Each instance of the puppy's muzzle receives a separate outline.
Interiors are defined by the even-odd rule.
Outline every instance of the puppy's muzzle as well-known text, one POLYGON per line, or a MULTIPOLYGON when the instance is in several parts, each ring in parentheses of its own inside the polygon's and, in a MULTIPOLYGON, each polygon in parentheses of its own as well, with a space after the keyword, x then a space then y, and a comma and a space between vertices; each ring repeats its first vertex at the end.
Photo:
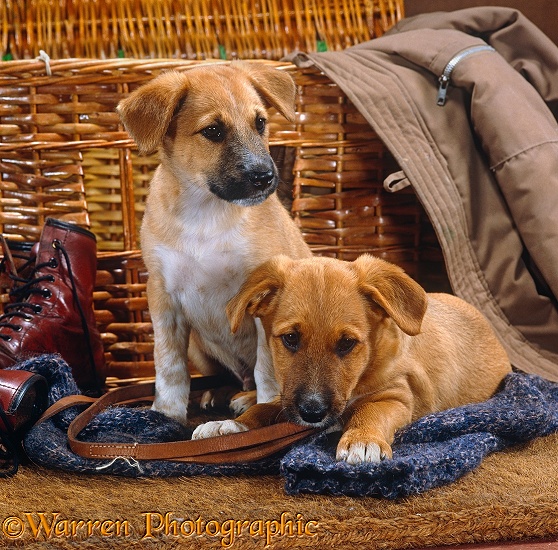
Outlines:
POLYGON ((249 174, 249 180, 252 185, 256 189, 260 191, 264 191, 268 188, 275 183, 275 173, 271 169, 266 171, 254 171, 249 174))
POLYGON ((270 156, 262 161, 239 163, 235 166, 220 171, 210 177, 209 182, 209 188, 217 196, 229 202, 243 206, 255 205, 261 203, 276 190, 278 183, 277 171, 270 156))
POLYGON ((298 392, 291 406, 287 408, 288 414, 291 420, 297 423, 319 426, 323 426, 328 425, 334 421, 336 415, 333 412, 332 397, 326 393, 314 392, 310 393, 298 392))

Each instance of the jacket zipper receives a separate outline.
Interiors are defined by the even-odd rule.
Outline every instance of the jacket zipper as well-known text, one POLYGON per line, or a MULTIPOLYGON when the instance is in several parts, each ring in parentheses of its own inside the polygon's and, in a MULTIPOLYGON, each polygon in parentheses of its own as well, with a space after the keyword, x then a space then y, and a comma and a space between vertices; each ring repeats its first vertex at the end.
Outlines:
POLYGON ((437 106, 444 106, 446 101, 447 88, 449 86, 451 74, 459 62, 466 57, 472 54, 483 51, 495 51, 494 47, 487 45, 480 45, 476 46, 473 46, 462 51, 455 55, 448 63, 439 79, 439 85, 437 99, 437 106))

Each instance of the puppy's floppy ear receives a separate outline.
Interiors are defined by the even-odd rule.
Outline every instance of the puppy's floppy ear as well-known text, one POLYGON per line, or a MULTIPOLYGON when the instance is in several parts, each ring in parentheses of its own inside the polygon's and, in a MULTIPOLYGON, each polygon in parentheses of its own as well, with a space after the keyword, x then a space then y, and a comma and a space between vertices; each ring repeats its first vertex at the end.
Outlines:
POLYGON ((127 131, 137 143, 140 154, 149 154, 155 151, 161 143, 176 110, 182 98, 186 95, 188 78, 183 74, 176 71, 170 71, 160 75, 151 81, 137 89, 119 103, 117 107, 117 111, 127 131))
POLYGON ((249 78, 258 93, 268 105, 276 108, 288 121, 294 121, 295 115, 295 110, 294 106, 296 89, 293 79, 288 73, 262 64, 245 61, 234 61, 230 66, 244 72, 249 78))
POLYGON ((248 277, 237 294, 227 304, 226 311, 233 334, 237 331, 247 312, 254 317, 263 316, 271 310, 273 302, 279 291, 284 285, 286 271, 292 262, 290 258, 283 256, 276 256, 257 267, 248 277))
POLYGON ((393 320, 402 331, 410 335, 417 335, 420 331, 421 324, 427 308, 427 298, 424 289, 410 277, 399 267, 383 260, 365 254, 355 260, 353 264, 359 278, 361 291, 370 299, 384 310, 393 320))

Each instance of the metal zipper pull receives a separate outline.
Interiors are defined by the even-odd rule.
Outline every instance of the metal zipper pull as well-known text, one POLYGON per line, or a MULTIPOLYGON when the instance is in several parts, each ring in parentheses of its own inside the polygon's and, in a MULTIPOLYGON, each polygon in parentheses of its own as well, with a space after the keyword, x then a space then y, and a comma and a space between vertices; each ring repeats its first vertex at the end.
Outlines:
POLYGON ((439 84, 437 98, 437 106, 444 106, 446 101, 447 90, 450 83, 451 74, 460 61, 469 55, 483 51, 495 51, 494 47, 487 45, 478 45, 465 49, 454 56, 448 63, 439 79, 439 84))
POLYGON ((446 101, 447 89, 449 85, 450 78, 442 74, 439 78, 439 85, 437 99, 437 105, 442 106, 444 105, 446 101))

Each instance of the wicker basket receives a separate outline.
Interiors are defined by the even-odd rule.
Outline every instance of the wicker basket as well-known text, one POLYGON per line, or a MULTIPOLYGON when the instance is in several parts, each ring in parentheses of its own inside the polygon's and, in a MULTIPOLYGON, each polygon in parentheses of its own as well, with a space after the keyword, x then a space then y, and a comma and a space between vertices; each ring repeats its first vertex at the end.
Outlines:
POLYGON ((380 35, 403 16, 403 0, 254 0, 250 2, 238 0, 10 0, 0 2, 0 55, 2 59, 34 58, 43 50, 53 58, 88 58, 103 59, 119 57, 147 58, 226 59, 241 58, 277 60, 295 50, 311 51, 341 49, 380 35))
POLYGON ((271 148, 284 180, 280 194, 315 253, 351 259, 367 251, 399 264, 422 283, 439 287, 447 284, 441 251, 429 221, 411 189, 391 195, 383 189, 383 178, 399 168, 379 138, 339 88, 321 73, 272 60, 294 50, 338 49, 380 34, 402 16, 402 1, 334 0, 244 2, 168 0, 18 0, 0 3, 0 51, 18 60, 0 63, 0 232, 10 240, 37 241, 47 216, 60 218, 91 229, 98 237, 98 274, 94 297, 95 316, 103 337, 110 376, 115 383, 153 376, 153 335, 145 293, 146 271, 140 255, 138 235, 149 181, 158 162, 157 156, 138 157, 135 145, 123 129, 114 108, 128 93, 165 70, 186 71, 198 65, 229 62, 213 58, 251 58, 289 72, 297 84, 296 122, 289 123, 277 113, 270 112, 271 148), (53 58, 75 56, 81 59, 36 60, 41 48, 53 58), (123 52, 136 58, 113 59, 123 52))
MULTIPOLYGON (((0 230, 9 240, 37 240, 46 216, 58 217, 92 229, 98 237, 98 275, 94 298, 96 316, 104 341, 110 376, 122 381, 153 376, 153 338, 145 294, 146 273, 138 247, 138 231, 148 184, 158 158, 137 156, 134 143, 123 130, 114 107, 128 93, 166 69, 186 71, 193 67, 221 61, 153 60, 126 60, 63 60, 51 62, 52 75, 47 77, 43 61, 16 61, 0 64, 0 175, 0 230)), ((299 69, 291 64, 260 60, 290 73, 297 83, 296 122, 289 123, 277 113, 270 113, 271 144, 288 188, 286 195, 295 220, 315 252, 349 260, 366 251, 397 263, 423 283, 444 281, 443 257, 433 231, 412 190, 391 194, 383 189, 383 179, 398 168, 387 149, 342 91, 325 76, 314 69, 299 69)))

